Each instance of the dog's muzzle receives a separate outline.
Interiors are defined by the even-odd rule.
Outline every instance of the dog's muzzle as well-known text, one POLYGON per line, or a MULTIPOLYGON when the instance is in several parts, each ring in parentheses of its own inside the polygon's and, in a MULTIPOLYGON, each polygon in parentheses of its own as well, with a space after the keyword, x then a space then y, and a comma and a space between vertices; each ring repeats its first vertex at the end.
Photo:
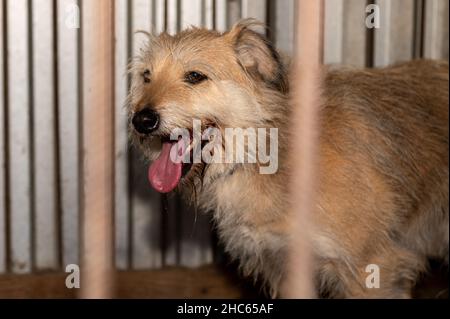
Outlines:
POLYGON ((148 135, 158 129, 160 122, 160 118, 158 113, 154 111, 147 107, 140 111, 135 114, 132 119, 132 123, 134 127, 137 132, 144 135, 148 135))

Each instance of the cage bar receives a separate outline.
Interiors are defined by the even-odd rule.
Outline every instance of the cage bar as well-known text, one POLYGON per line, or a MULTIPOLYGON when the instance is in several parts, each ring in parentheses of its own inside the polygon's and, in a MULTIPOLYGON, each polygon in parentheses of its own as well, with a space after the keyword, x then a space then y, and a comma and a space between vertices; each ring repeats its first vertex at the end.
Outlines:
POLYGON ((297 9, 299 21, 297 25, 297 44, 294 71, 293 91, 294 111, 293 133, 295 137, 292 154, 292 163, 296 163, 291 183, 291 211, 294 218, 287 277, 283 290, 284 296, 290 298, 310 298, 314 297, 312 265, 312 258, 309 235, 310 225, 310 217, 314 206, 315 188, 317 172, 316 161, 316 155, 318 144, 318 109, 320 101, 319 91, 320 83, 320 63, 322 55, 322 13, 323 5, 322 1, 310 0, 300 0, 297 9))
POLYGON ((114 28, 114 17, 113 2, 105 0, 83 2, 82 12, 83 16, 83 34, 82 38, 83 52, 82 68, 83 86, 83 181, 82 249, 82 298, 102 298, 111 297, 112 293, 113 245, 112 235, 113 225, 113 160, 114 94, 114 56, 113 52, 114 28))
POLYGON ((4 50, 4 32, 3 28, 4 20, 4 14, 3 10, 4 4, 4 0, 0 0, 0 5, 0 273, 5 272, 7 264, 6 259, 6 235, 7 237, 6 228, 6 182, 5 178, 6 170, 5 135, 6 126, 5 128, 5 106, 4 67, 4 58, 3 54, 4 50))
POLYGON ((71 264, 79 264, 80 218, 80 196, 81 191, 80 170, 80 112, 79 63, 80 57, 79 30, 76 23, 79 18, 79 11, 78 0, 62 0, 56 2, 57 18, 57 43, 56 47, 57 63, 56 77, 58 85, 57 100, 58 134, 59 172, 60 218, 61 248, 62 262, 64 266, 71 264), (74 15, 73 25, 67 25, 67 13, 70 9, 74 15))
POLYGON ((6 1, 7 15, 7 49, 8 72, 6 81, 8 82, 7 102, 8 124, 8 140, 9 186, 9 205, 10 255, 10 269, 16 273, 26 273, 32 271, 32 235, 32 200, 31 143, 30 138, 31 108, 30 57, 28 37, 29 31, 29 2, 25 0, 6 1))

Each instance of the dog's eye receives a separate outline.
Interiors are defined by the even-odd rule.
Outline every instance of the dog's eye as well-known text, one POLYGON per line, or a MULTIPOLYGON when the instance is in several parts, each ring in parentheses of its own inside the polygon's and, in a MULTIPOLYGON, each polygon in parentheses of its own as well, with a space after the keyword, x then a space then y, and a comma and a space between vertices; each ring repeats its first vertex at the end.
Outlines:
POLYGON ((146 69, 142 74, 143 80, 144 78, 144 83, 149 83, 151 82, 150 75, 151 77, 151 73, 150 70, 146 69))
POLYGON ((192 84, 197 84, 206 80, 207 80, 207 76, 199 72, 192 71, 185 74, 185 82, 192 84))

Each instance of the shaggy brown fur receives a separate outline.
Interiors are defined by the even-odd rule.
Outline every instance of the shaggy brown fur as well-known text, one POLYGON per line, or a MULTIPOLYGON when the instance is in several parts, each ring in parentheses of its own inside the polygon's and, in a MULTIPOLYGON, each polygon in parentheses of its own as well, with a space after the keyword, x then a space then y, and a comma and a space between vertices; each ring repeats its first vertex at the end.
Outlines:
MULTIPOLYGON (((355 70, 351 69, 329 70, 324 67, 323 102, 320 112, 321 117, 319 194, 314 215, 313 243, 316 260, 317 289, 321 295, 332 297, 409 297, 411 288, 418 273, 426 270, 426 257, 448 258, 449 223, 448 194, 448 66, 446 62, 415 61, 382 69, 355 70), (365 267, 369 264, 378 264, 381 272, 381 288, 368 290, 365 285, 366 276, 365 267)), ((190 198, 194 187, 197 192, 196 203, 207 211, 213 211, 220 237, 231 256, 239 261, 244 274, 263 279, 275 296, 283 279, 290 222, 287 186, 290 170, 287 160, 290 147, 289 125, 290 113, 287 73, 278 53, 265 38, 251 30, 253 22, 245 21, 238 24, 229 32, 222 34, 216 32, 193 28, 173 36, 164 33, 157 37, 149 36, 149 43, 131 65, 132 83, 129 99, 130 118, 145 107, 151 107, 160 114, 161 122, 158 131, 145 137, 131 129, 133 140, 152 161, 160 152, 160 136, 166 136, 176 127, 191 128, 193 117, 221 129, 228 127, 279 127, 279 171, 272 175, 260 175, 257 164, 195 164, 183 178, 179 188, 190 198), (192 70, 204 73, 209 79, 195 86, 184 83, 183 76, 192 70)))

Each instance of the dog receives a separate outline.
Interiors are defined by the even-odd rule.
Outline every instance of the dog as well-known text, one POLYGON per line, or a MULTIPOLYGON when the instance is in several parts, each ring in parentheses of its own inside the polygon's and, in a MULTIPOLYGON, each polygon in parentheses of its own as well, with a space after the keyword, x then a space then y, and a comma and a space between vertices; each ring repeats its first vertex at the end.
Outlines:
MULTIPOLYGON (((253 20, 243 20, 224 33, 193 27, 172 36, 166 33, 148 36, 148 42, 130 64, 131 83, 128 104, 131 140, 151 163, 148 173, 150 183, 160 192, 180 191, 186 198, 205 211, 212 211, 220 239, 231 258, 238 260, 243 274, 263 281, 271 296, 277 297, 285 277, 292 220, 288 187, 292 165, 289 152, 294 138, 290 132, 292 110, 290 96, 289 65, 266 37, 255 31, 260 25, 253 20), (193 144, 193 119, 201 120, 201 130, 213 129, 224 134, 225 128, 277 128, 278 169, 272 174, 260 174, 261 163, 199 162, 188 164, 174 160, 168 154, 174 151, 180 155, 191 152, 189 143, 179 152, 179 140, 169 139, 174 129, 185 128, 193 144)), ((418 60, 384 68, 362 69, 323 67, 321 94, 317 199, 314 207, 311 236, 314 260, 314 282, 319 296, 334 298, 409 298, 416 279, 427 267, 427 258, 441 258, 448 264, 449 238, 448 85, 448 62, 418 60), (367 265, 378 265, 380 272, 380 287, 376 289, 366 287, 367 265)))

